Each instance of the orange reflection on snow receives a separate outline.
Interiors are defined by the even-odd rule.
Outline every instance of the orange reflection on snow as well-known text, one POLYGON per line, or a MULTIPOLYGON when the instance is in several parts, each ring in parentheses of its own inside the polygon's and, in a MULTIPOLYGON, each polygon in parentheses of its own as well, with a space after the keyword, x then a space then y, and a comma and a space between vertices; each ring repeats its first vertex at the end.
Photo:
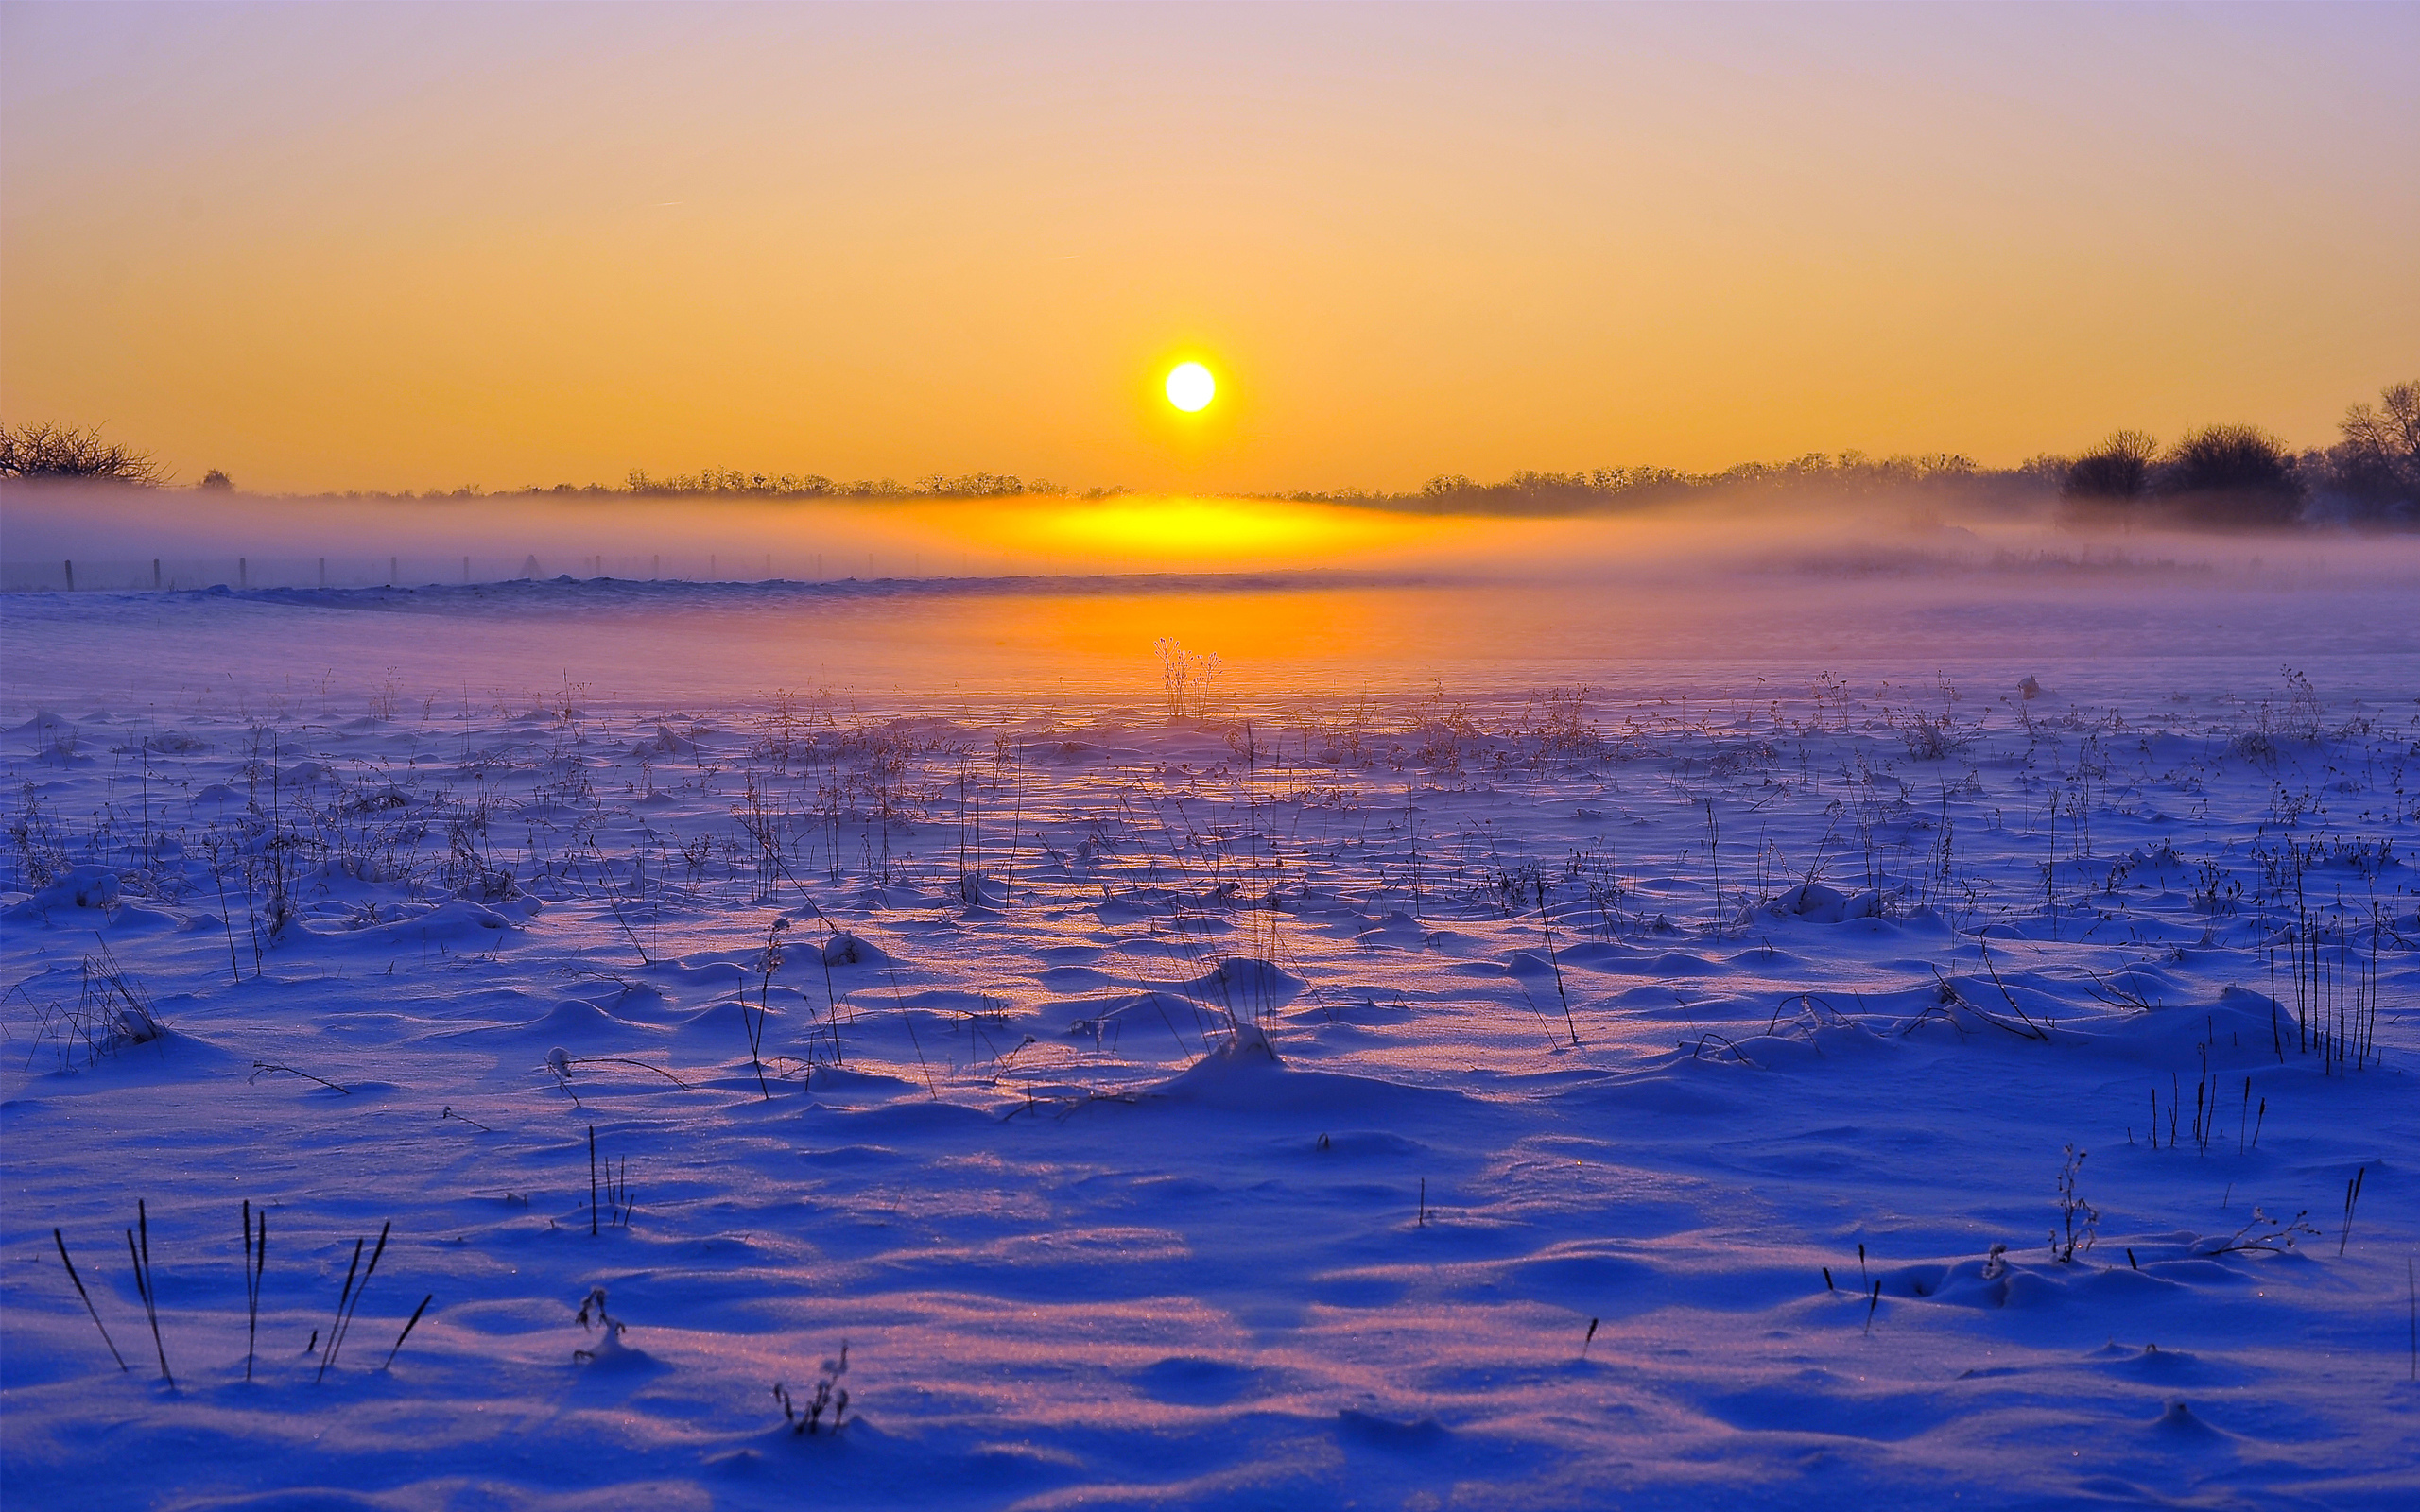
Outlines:
POLYGON ((1197 654, 1217 655, 1222 662, 1219 680, 1236 686, 1255 684, 1271 665, 1298 667, 1305 662, 1356 663, 1382 656, 1382 647, 1402 631, 1382 596, 1354 592, 1280 591, 1033 597, 1001 602, 994 610, 1002 636, 1071 669, 1130 663, 1155 677, 1151 647, 1162 638, 1173 639, 1197 654))

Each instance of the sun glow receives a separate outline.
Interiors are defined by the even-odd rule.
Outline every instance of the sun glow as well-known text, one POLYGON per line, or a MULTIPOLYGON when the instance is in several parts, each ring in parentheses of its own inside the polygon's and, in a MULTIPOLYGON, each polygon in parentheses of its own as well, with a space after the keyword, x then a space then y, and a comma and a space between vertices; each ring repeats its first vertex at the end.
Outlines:
POLYGON ((1461 524, 1443 516, 1415 516, 1321 503, 1187 496, 1127 496, 1105 499, 1073 499, 1007 507, 937 507, 889 511, 889 519, 914 518, 926 539, 954 538, 978 552, 994 553, 1019 570, 1073 571, 1225 571, 1368 565, 1427 545, 1461 524))
POLYGON ((1199 362, 1187 361, 1177 366, 1167 373, 1165 383, 1165 393, 1169 403, 1179 409, 1190 413, 1198 413, 1211 403, 1217 392, 1217 380, 1207 368, 1199 362))
POLYGON ((1265 565, 1310 566, 1352 559, 1369 551, 1408 543, 1426 536, 1433 522, 1322 506, 1182 497, 1079 503, 1034 519, 1029 540, 1047 553, 1218 569, 1265 565))

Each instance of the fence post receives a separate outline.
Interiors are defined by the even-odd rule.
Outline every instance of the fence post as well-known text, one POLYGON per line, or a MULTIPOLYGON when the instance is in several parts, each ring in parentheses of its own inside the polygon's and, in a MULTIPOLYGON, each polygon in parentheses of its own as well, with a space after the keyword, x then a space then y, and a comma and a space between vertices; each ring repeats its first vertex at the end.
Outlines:
POLYGON ((72 558, 64 560, 64 572, 66 591, 73 592, 74 586, 72 558))

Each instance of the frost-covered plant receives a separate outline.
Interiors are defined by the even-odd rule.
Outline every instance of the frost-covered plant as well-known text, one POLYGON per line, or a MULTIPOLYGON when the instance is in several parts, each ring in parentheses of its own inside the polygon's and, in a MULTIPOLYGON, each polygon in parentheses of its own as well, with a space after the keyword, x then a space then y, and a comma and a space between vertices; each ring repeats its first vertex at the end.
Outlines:
POLYGON ((752 1012, 743 999, 740 1004, 741 1017, 751 1054, 751 1062, 760 1088, 760 1095, 769 1101, 761 1057, 763 1034, 769 1010, 769 1000, 770 979, 779 970, 785 958, 781 936, 792 924, 786 915, 778 917, 769 927, 759 963, 760 978, 759 1001, 752 1012))
POLYGON ((575 1350, 575 1361, 591 1364, 601 1356, 610 1355, 621 1349, 620 1336, 626 1330, 626 1324, 610 1316, 606 1307, 606 1291, 600 1286, 594 1287, 579 1307, 578 1320, 584 1331, 602 1329, 596 1348, 575 1350))
POLYGON ((837 1359, 825 1358, 811 1394, 803 1404, 795 1400, 781 1382, 772 1386, 773 1395, 782 1407, 794 1436, 820 1434, 822 1416, 827 1409, 832 1413, 831 1431, 837 1435, 842 1428, 851 1395, 846 1388, 838 1386, 838 1379, 847 1372, 849 1347, 845 1340, 837 1359))
POLYGON ((2316 745, 2324 735, 2324 708, 2308 677, 2293 667, 2280 668, 2288 691, 2282 709, 2273 709, 2264 700, 2256 714, 2256 728, 2271 736, 2306 745, 2316 745))
POLYGON ((2061 1226, 2050 1232, 2049 1246, 2052 1261, 2062 1263, 2072 1263, 2080 1250, 2088 1252, 2096 1241, 2099 1211, 2081 1197, 2077 1187, 2082 1163, 2088 1153, 2071 1144, 2065 1146, 2065 1161, 2057 1178, 2061 1226))
POLYGON ((1466 743, 1479 742, 1483 735, 1469 714, 1467 703, 1448 703, 1441 683, 1429 697, 1412 707, 1409 735, 1420 741, 1410 759, 1412 765, 1443 775, 1461 771, 1466 743))
POLYGON ((2320 1230, 2307 1221, 2308 1210, 2298 1212, 2292 1219, 2280 1221, 2268 1216, 2263 1210, 2256 1207, 2249 1222, 2224 1242, 2204 1248, 2197 1246, 2198 1252, 2207 1255, 2237 1253, 2281 1253, 2294 1247, 2298 1237, 2320 1237, 2320 1230))
POLYGON ((760 739, 750 752, 751 756, 769 759, 776 775, 786 775, 802 744, 798 701, 789 690, 777 688, 771 696, 769 711, 760 723, 760 739))
POLYGON ((715 849, 715 837, 711 832, 702 832, 688 840, 680 841, 677 847, 689 881, 694 885, 703 881, 715 849))
POLYGON ((1920 712, 1913 712, 1896 725, 1897 730, 1911 759, 1919 761, 1942 761, 1967 743, 1968 738, 1955 724, 1947 713, 1932 715, 1920 712))
POLYGON ((1171 723, 1188 716, 1200 717, 1207 706, 1221 661, 1214 654, 1188 652, 1176 638, 1165 637, 1154 642, 1154 649, 1161 662, 1164 703, 1171 723))
POLYGON ((2198 912, 2213 917, 2235 912, 2242 893, 2241 884, 2233 878, 2225 868, 2214 860, 2204 860, 2191 882, 2189 896, 2192 905, 2198 912))
POLYGON ((1589 690, 1585 685, 1571 689, 1551 689, 1545 695, 1543 711, 1532 703, 1506 727, 1504 734, 1533 772, 1543 775, 1557 761, 1575 766, 1599 758, 1605 753, 1605 740, 1584 715, 1589 690))
POLYGON ((770 787, 752 769, 744 775, 744 796, 741 802, 732 806, 731 813, 754 844, 754 900, 760 902, 772 899, 785 866, 781 856, 788 816, 776 806, 770 787))
MULTIPOLYGON (((160 1040, 166 1031, 146 988, 118 962, 104 941, 97 954, 83 956, 78 999, 73 1006, 54 1002, 43 1008, 35 1033, 36 1044, 51 1043, 60 1071, 69 1070, 79 1059, 86 1067, 127 1048, 160 1040)), ((31 1006, 33 1000, 21 983, 7 995, 23 998, 31 1006)))
POLYGON ((20 875, 29 890, 47 886, 73 868, 64 833, 43 807, 34 782, 22 783, 20 808, 9 824, 8 834, 16 852, 20 875))

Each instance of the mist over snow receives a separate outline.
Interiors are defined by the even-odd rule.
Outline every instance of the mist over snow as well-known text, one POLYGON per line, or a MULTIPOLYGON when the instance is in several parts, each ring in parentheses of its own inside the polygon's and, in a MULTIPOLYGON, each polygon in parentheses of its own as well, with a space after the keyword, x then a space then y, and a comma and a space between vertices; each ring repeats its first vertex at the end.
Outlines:
POLYGON ((1976 570, 2135 567, 2302 582, 2397 582, 2420 567, 2420 545, 2408 539, 2315 533, 2244 535, 2074 528, 1979 495, 1967 508, 1953 490, 1847 496, 1824 491, 1720 493, 1605 514, 1464 515, 1340 503, 1212 497, 810 500, 619 494, 459 496, 413 499, 251 496, 231 492, 13 484, 0 493, 0 579, 12 588, 65 588, 67 564, 78 563, 78 588, 457 585, 534 577, 745 581, 978 577, 1114 574, 1343 571, 1485 578, 1695 583, 1735 573, 1887 576, 1976 570))

